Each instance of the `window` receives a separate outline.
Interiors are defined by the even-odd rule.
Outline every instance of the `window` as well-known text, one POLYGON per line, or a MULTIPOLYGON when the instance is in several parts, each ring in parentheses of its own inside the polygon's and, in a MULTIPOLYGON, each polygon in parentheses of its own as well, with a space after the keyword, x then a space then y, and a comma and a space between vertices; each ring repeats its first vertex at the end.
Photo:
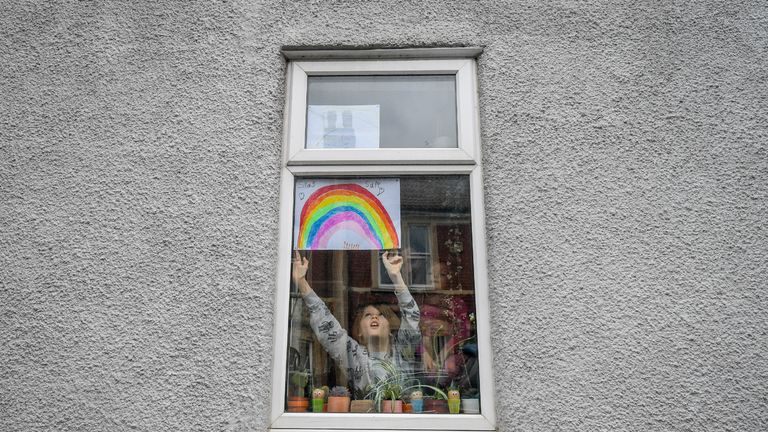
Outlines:
POLYGON ((308 89, 307 130, 306 148, 406 148, 415 147, 432 148, 457 147, 456 127, 455 75, 374 75, 370 76, 309 76, 307 80, 308 89), (356 137, 373 129, 379 133, 356 137), (361 122, 354 124, 355 113, 361 122), (351 133, 357 125, 356 133, 351 133))
POLYGON ((284 153, 281 192, 280 260, 277 282, 272 429, 392 429, 493 430, 495 426, 485 265, 484 225, 474 58, 463 49, 415 50, 420 58, 407 58, 413 50, 386 50, 339 52, 285 52, 289 60, 284 153), (430 59, 437 53, 446 58, 430 59))
MULTIPOLYGON (((439 261, 432 259, 431 250, 432 250, 433 234, 430 224, 418 220, 405 226, 403 237, 403 248, 408 251, 407 255, 403 255, 405 260, 404 267, 404 274, 407 285, 411 291, 419 291, 431 289, 436 285, 432 279, 433 271, 433 266, 439 265, 439 261)), ((383 261, 377 260, 379 275, 379 286, 393 286, 393 283, 387 274, 383 261)))

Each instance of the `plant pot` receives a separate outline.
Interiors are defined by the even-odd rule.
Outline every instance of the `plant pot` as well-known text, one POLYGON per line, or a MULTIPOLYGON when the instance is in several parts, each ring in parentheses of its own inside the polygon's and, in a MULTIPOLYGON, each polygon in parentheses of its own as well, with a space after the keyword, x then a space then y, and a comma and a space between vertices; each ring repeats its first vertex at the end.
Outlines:
POLYGON ((374 405, 372 400, 352 400, 350 407, 350 412, 357 413, 370 413, 375 412, 374 405))
POLYGON ((333 412, 337 413, 342 412, 349 412, 350 406, 350 397, 346 396, 329 396, 328 401, 328 412, 333 412))
POLYGON ((379 412, 386 413, 403 413, 403 400, 397 400, 393 401, 389 399, 381 400, 381 411, 379 412))
POLYGON ((305 397, 297 396, 289 396, 287 403, 287 412, 304 412, 308 411, 309 407, 309 399, 305 397))
POLYGON ((480 412, 480 408, 479 399, 475 398, 469 398, 467 399, 461 399, 462 412, 468 414, 477 414, 480 412))
POLYGON ((447 402, 446 400, 425 399, 424 402, 424 412, 429 413, 445 414, 449 412, 447 402))
POLYGON ((460 409, 461 403, 460 399, 450 399, 447 401, 449 413, 452 414, 456 414, 460 413, 460 409))
POLYGON ((323 412, 324 404, 324 399, 322 398, 315 398, 313 399, 312 400, 312 412, 317 413, 321 413, 323 412))
POLYGON ((412 412, 415 413, 419 413, 423 412, 424 408, 424 400, 422 399, 412 399, 411 402, 412 408, 412 412))

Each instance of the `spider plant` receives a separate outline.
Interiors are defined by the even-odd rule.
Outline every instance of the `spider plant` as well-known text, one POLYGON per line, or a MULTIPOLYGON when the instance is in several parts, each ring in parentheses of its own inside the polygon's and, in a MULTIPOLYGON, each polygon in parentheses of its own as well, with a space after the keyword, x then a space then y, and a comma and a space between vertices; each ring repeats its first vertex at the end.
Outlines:
POLYGON ((365 398, 372 400, 379 411, 381 410, 381 402, 384 400, 390 400, 394 402, 398 400, 402 400, 403 396, 415 390, 431 389, 437 397, 447 398, 446 394, 437 387, 421 383, 419 379, 419 374, 411 372, 400 372, 392 362, 381 362, 382 366, 386 373, 384 378, 378 380, 371 387, 365 398))

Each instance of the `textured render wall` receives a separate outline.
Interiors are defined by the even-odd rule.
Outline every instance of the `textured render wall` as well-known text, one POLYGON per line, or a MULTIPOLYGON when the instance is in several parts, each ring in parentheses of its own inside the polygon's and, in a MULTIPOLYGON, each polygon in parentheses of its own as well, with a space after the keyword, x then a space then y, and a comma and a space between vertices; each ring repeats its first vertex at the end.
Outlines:
POLYGON ((767 242, 768 164, 768 9, 764 2, 700 2, 696 5, 661 2, 451 2, 255 1, 185 3, 0 3, 0 290, 0 430, 265 430, 268 424, 272 319, 284 83, 280 46, 369 47, 470 45, 486 47, 479 62, 495 371, 499 430, 763 430, 768 428, 767 242))

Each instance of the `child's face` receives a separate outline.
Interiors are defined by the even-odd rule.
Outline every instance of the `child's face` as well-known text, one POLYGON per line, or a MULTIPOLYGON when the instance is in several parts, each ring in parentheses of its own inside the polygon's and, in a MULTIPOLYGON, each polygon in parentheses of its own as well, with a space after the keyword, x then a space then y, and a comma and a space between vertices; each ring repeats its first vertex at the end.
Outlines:
POLYGON ((390 329, 389 321, 381 313, 378 309, 373 306, 368 306, 364 309, 362 318, 360 321, 360 331, 363 339, 367 341, 372 337, 389 337, 390 329))

